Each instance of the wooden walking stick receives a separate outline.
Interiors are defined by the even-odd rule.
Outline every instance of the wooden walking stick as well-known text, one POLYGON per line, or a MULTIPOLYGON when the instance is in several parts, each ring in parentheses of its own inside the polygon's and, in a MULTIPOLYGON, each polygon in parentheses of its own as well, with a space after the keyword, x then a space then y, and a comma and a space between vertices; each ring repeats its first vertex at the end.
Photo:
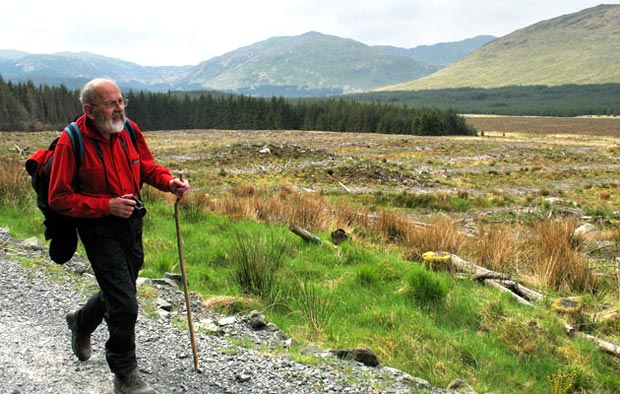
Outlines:
MULTIPOLYGON (((177 196, 174 206, 178 248, 179 254, 179 259, 182 276, 185 300, 187 315, 189 329, 195 370, 198 371, 198 357, 194 331, 191 312, 191 306, 187 279, 184 261, 183 247, 178 206, 181 198, 177 196)), ((179 179, 183 180, 181 171, 179 179)))

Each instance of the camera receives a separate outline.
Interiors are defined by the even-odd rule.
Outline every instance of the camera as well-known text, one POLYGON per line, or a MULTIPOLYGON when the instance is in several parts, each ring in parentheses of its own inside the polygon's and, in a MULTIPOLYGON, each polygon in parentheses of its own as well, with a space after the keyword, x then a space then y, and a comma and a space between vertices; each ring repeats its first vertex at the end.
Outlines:
POLYGON ((132 215, 141 218, 145 216, 147 212, 147 210, 144 204, 140 198, 135 196, 125 196, 127 197, 123 197, 123 198, 135 201, 134 209, 132 215))

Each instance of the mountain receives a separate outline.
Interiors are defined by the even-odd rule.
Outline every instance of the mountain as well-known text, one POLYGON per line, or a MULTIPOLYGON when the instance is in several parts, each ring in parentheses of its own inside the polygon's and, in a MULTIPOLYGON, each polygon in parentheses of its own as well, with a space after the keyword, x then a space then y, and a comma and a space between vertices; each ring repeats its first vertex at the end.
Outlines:
POLYGON ((13 50, 0 50, 0 74, 4 80, 19 81, 31 80, 37 84, 64 85, 71 89, 80 88, 87 81, 95 77, 107 77, 115 80, 124 89, 157 91, 178 90, 218 90, 227 92, 265 96, 303 97, 368 91, 378 87, 404 82, 431 74, 441 68, 441 64, 430 64, 420 61, 416 56, 447 62, 483 42, 478 38, 461 41, 457 43, 444 43, 425 48, 419 47, 411 49, 371 46, 349 39, 313 32, 309 32, 298 36, 275 37, 241 48, 192 66, 147 67, 119 59, 107 57, 87 52, 60 52, 52 54, 34 54, 13 50))
POLYGON ((28 53, 26 52, 15 50, 0 50, 0 62, 7 60, 14 60, 28 55, 28 53))
POLYGON ((2 61, 3 53, 13 53, 17 54, 21 52, 8 50, 0 52, 0 75, 7 80, 32 80, 37 83, 54 84, 63 84, 71 88, 80 88, 87 81, 97 76, 110 78, 117 81, 126 88, 130 88, 150 90, 163 90, 168 89, 185 75, 191 66, 171 67, 148 67, 118 59, 106 57, 88 52, 62 52, 51 54, 28 54, 24 56, 2 61))
POLYGON ((187 80, 209 89, 248 92, 264 89, 295 87, 308 91, 335 93, 345 93, 365 91, 393 82, 387 81, 405 81, 421 77, 436 71, 439 67, 429 65, 405 56, 395 55, 350 39, 341 38, 314 32, 309 32, 298 36, 274 37, 236 50, 204 62, 200 64, 188 74, 187 80))
POLYGON ((415 90, 466 87, 490 88, 517 85, 601 84, 620 83, 620 5, 600 5, 579 12, 562 16, 537 23, 519 30, 488 43, 459 61, 427 77, 401 84, 384 87, 378 90, 415 90))
POLYGON ((390 53, 402 56, 406 56, 425 63, 445 67, 461 59, 470 53, 497 38, 495 36, 487 35, 481 35, 475 37, 455 42, 447 42, 430 45, 423 45, 408 49, 405 49, 392 46, 374 46, 380 48, 390 53))

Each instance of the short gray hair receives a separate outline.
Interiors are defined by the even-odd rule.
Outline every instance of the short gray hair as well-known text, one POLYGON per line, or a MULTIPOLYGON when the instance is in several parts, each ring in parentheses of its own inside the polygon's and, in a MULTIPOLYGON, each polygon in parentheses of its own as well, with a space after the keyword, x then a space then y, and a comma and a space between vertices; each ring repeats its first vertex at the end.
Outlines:
POLYGON ((98 96, 97 89, 98 86, 103 83, 112 83, 116 85, 116 83, 110 79, 100 78, 96 78, 86 83, 82 89, 80 93, 80 97, 79 98, 82 105, 89 103, 93 103, 98 96))

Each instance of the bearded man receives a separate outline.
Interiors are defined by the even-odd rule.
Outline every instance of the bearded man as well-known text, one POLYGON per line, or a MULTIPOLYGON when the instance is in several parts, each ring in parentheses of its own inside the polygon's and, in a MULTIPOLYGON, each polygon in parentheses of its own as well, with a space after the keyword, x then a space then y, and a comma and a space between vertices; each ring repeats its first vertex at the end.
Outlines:
POLYGON ((50 178, 49 206, 59 214, 76 218, 79 236, 96 277, 100 289, 81 308, 67 314, 66 318, 71 334, 72 350, 81 362, 87 360, 92 356, 91 335, 105 318, 109 334, 105 347, 105 357, 114 376, 115 393, 155 393, 154 389, 140 377, 136 356, 135 327, 138 315, 138 305, 136 295, 136 280, 144 261, 142 238, 143 218, 145 211, 140 198, 142 184, 146 183, 160 190, 173 193, 182 198, 189 190, 188 183, 172 176, 168 169, 156 163, 137 124, 126 118, 125 109, 128 103, 117 84, 107 79, 94 79, 83 87, 80 97, 83 113, 75 122, 83 135, 84 157, 77 173, 75 159, 69 134, 62 133, 56 147, 50 178), (135 143, 127 131, 129 126, 135 131, 135 143))

